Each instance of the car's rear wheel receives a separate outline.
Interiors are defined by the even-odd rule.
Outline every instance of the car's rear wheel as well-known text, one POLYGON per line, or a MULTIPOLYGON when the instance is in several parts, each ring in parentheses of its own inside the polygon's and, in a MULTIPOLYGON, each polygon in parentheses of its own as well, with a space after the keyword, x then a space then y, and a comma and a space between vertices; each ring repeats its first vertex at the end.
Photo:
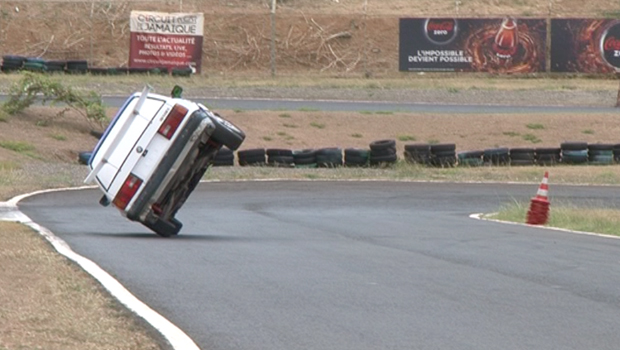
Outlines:
POLYGON ((174 218, 171 218, 167 221, 162 219, 158 217, 152 222, 144 222, 144 225, 153 231, 158 235, 164 237, 168 237, 178 235, 182 227, 183 226, 181 222, 174 218))
POLYGON ((215 125, 215 129, 211 135, 211 137, 215 142, 225 146, 233 151, 238 149, 244 140, 246 135, 238 128, 230 122, 222 118, 215 112, 214 115, 211 119, 215 125))

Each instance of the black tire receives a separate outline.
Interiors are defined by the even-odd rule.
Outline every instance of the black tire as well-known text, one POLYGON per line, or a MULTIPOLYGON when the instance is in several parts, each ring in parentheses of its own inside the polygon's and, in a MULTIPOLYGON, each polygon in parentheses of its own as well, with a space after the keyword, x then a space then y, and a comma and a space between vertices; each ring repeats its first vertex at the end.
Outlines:
POLYGON ((409 152, 410 153, 428 154, 431 152, 431 148, 430 144, 406 144, 404 147, 405 151, 409 152))
POLYGON ((142 223, 147 227, 153 231, 158 235, 162 237, 169 237, 178 235, 183 226, 181 222, 174 218, 172 218, 167 222, 157 217, 153 223, 146 222, 142 223))
POLYGON ((89 164, 91 156, 92 156, 92 152, 80 152, 78 155, 78 161, 80 164, 87 165, 89 164))
POLYGON ((613 151, 614 147, 614 145, 612 144, 606 144, 601 143, 597 144, 589 144, 588 146, 588 150, 591 151, 613 151))
POLYGON ((365 158, 353 156, 349 156, 344 158, 344 166, 349 167, 363 167, 369 165, 369 158, 365 158))
POLYGON ((378 156, 373 156, 371 155, 369 160, 369 164, 373 166, 384 164, 392 164, 397 162, 398 158, 396 154, 390 154, 386 155, 378 156))
POLYGON ((456 157, 456 152, 454 151, 441 151, 432 154, 432 157, 456 157))
POLYGON ((267 156, 271 157, 272 156, 280 156, 293 157, 293 151, 289 149, 280 149, 270 148, 272 149, 268 149, 264 152, 266 152, 267 156))
POLYGON ((234 166, 234 159, 230 159, 228 160, 214 160, 212 165, 216 167, 227 166, 234 166))
POLYGON ((516 154, 511 154, 510 157, 511 160, 535 160, 536 158, 534 153, 518 153, 516 154))
POLYGON ((456 164, 456 156, 442 156, 440 157, 435 157, 431 158, 430 163, 432 165, 436 167, 454 167, 456 164))
POLYGON ((245 133, 230 122, 220 117, 217 113, 213 113, 211 119, 215 125, 215 129, 211 135, 211 138, 216 142, 223 145, 232 150, 237 150, 243 142, 245 138, 245 133))
POLYGON ((396 141, 391 139, 387 139, 389 140, 380 140, 371 142, 369 146, 371 150, 376 151, 378 151, 388 149, 396 149, 396 141))
POLYGON ((563 150, 587 150, 588 148, 588 143, 586 142, 565 142, 561 143, 560 148, 563 150))
POLYGON ((458 156, 459 160, 462 159, 482 159, 483 155, 484 155, 484 151, 464 151, 466 152, 462 152, 458 153, 458 156))
POLYGON ((90 130, 89 134, 92 136, 97 139, 101 139, 102 135, 103 137, 103 132, 94 130, 90 130))
POLYGON ((430 145, 430 151, 433 155, 439 152, 446 152, 450 151, 455 152, 457 146, 453 143, 446 143, 444 144, 438 144, 430 145))
POLYGON ((396 149, 392 148, 385 148, 383 149, 374 149, 376 150, 371 149, 370 152, 370 157, 375 157, 390 156, 396 154, 396 149))
POLYGON ((326 167, 330 168, 342 166, 344 164, 342 152, 341 148, 333 147, 327 148, 321 148, 316 151, 316 162, 319 167, 326 167))
POLYGON ((268 165, 275 166, 282 166, 289 167, 293 166, 294 162, 294 158, 291 156, 269 156, 267 161, 268 165))
POLYGON ((347 148, 344 150, 344 154, 345 158, 353 156, 354 157, 368 158, 370 153, 368 149, 351 148, 347 148))
POLYGON ((253 156, 255 157, 239 158, 237 163, 241 166, 264 166, 268 163, 266 163, 266 159, 263 155, 262 157, 258 156, 253 156))
POLYGON ((237 155, 239 159, 243 158, 252 157, 256 157, 260 156, 264 158, 266 154, 266 152, 264 148, 257 148, 253 149, 249 149, 241 150, 237 151, 237 155))
POLYGON ((303 149, 305 150, 301 150, 293 151, 294 164, 298 165, 306 165, 315 164, 316 162, 316 151, 312 149, 303 149))

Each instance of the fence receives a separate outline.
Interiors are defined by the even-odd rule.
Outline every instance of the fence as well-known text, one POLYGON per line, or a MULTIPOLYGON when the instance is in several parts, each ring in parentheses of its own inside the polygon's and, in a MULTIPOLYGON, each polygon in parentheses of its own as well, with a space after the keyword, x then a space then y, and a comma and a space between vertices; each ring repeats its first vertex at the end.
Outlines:
POLYGON ((553 1, 523 0, 518 2, 475 0, 462 1, 442 0, 278 0, 275 15, 271 14, 271 0, 134 0, 128 1, 104 0, 38 0, 0 1, 0 55, 19 55, 49 59, 85 59, 94 67, 127 66, 129 53, 129 19, 131 10, 174 12, 202 12, 205 16, 204 38, 202 60, 203 72, 260 71, 268 73, 277 67, 278 72, 331 72, 339 74, 375 75, 397 72, 399 63, 398 50, 398 18, 419 16, 440 17, 486 17, 510 15, 525 17, 617 17, 620 13, 620 5, 602 1, 553 1))

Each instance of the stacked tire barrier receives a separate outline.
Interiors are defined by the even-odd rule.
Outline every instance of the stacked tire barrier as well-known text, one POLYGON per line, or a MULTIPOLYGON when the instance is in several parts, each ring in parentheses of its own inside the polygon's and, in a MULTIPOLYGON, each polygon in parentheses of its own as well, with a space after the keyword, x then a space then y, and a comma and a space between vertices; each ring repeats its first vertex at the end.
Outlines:
POLYGON ((398 159, 396 149, 396 144, 395 140, 387 139, 389 140, 380 140, 371 142, 369 146, 370 147, 369 158, 369 164, 372 166, 384 166, 396 163, 398 159))
POLYGON ((110 67, 90 67, 87 60, 47 60, 37 57, 28 57, 12 55, 4 55, 2 58, 2 63, 0 67, 0 72, 9 73, 21 71, 28 71, 40 73, 88 74, 97 75, 112 75, 112 76, 133 74, 152 75, 170 75, 178 77, 187 77, 195 73, 191 67, 181 67, 170 69, 166 67, 144 68, 110 67))
POLYGON ((430 164, 436 167, 452 167, 457 164, 456 145, 452 143, 446 143, 444 144, 435 144, 430 146, 430 164))
MULTIPOLYGON (((564 164, 577 164, 608 165, 620 163, 620 144, 589 144, 585 142, 563 142, 560 147, 520 148, 505 148, 505 147, 457 152, 455 143, 434 144, 404 144, 403 159, 409 164, 437 167, 453 167, 457 166, 468 167, 493 166, 550 166, 564 164)), ((287 149, 266 149, 260 148, 237 151, 238 165, 243 166, 268 166, 294 168, 376 167, 385 167, 397 163, 399 159, 395 140, 388 139, 370 142, 369 148, 346 148, 330 147, 326 148, 293 150, 287 149)), ((216 157, 218 166, 233 165, 235 160, 231 150, 223 150, 223 155, 216 157)))

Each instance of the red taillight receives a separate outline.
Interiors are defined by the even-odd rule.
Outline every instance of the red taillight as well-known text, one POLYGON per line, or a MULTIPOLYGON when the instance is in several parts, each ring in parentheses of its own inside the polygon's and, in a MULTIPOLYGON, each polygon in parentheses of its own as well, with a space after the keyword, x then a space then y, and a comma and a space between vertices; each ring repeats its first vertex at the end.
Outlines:
POLYGON ((128 204, 132 199, 137 192, 139 188, 142 183, 141 179, 132 174, 130 174, 125 181, 120 190, 116 196, 113 201, 114 206, 115 206, 121 210, 124 210, 128 204))
POLYGON ((177 129, 183 120, 188 111, 188 109, 182 106, 177 104, 172 109, 159 129, 158 133, 169 139, 171 139, 177 129))

